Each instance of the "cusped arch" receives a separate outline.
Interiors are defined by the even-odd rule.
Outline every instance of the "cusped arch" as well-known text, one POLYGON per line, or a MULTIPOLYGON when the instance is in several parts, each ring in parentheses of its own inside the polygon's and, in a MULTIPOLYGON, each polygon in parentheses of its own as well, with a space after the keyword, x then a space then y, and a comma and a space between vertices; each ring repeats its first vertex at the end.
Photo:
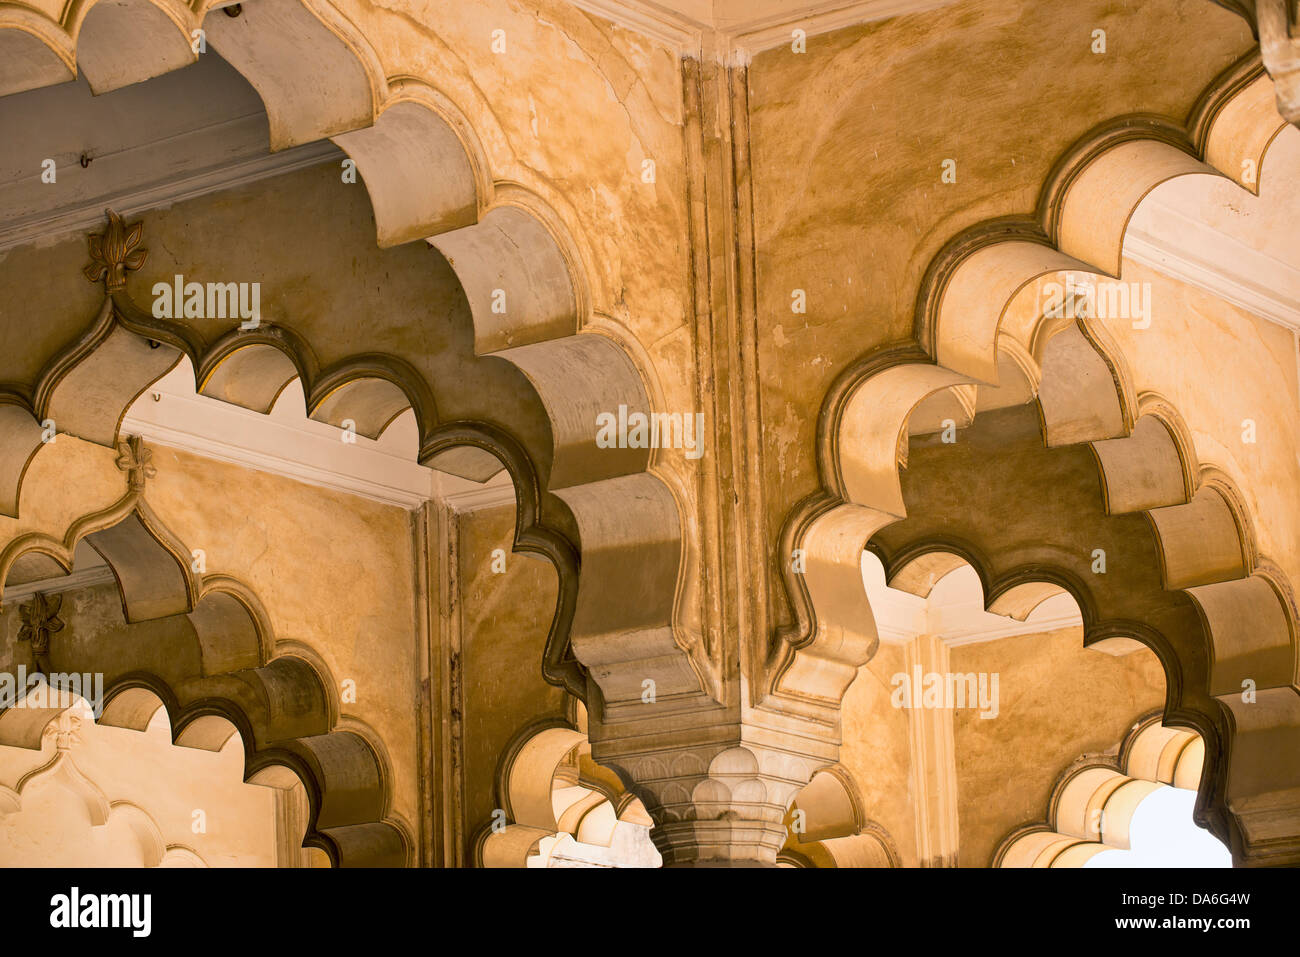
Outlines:
POLYGON ((816 772, 795 797, 786 816, 787 840, 777 858, 778 866, 832 868, 900 867, 901 859, 896 844, 887 830, 868 818, 856 785, 850 773, 840 765, 833 765, 816 772))
MULTIPOLYGON (((60 539, 43 532, 27 532, 9 541, 0 552, 0 583, 29 577, 30 573, 15 576, 15 572, 35 567, 66 574, 72 572, 76 547, 83 540, 96 550, 111 570, 121 596, 124 616, 127 622, 147 620, 193 611, 201 588, 191 568, 191 554, 169 530, 135 488, 113 505, 74 521, 60 539)), ((141 447, 138 442, 123 444, 124 456, 137 454, 141 447)))
POLYGON ((1051 792, 1045 822, 1019 826, 1001 841, 991 864, 995 867, 1080 867, 1097 854, 1109 849, 1130 850, 1133 815, 1142 801, 1165 785, 1195 791, 1203 774, 1205 751, 1204 739, 1194 730, 1165 726, 1157 713, 1140 719, 1128 733, 1114 756, 1085 758, 1074 763, 1059 776, 1051 792))
MULTIPOLYGON (((86 538, 108 561, 123 601, 124 621, 185 621, 196 646, 191 654, 171 653, 140 659, 129 646, 88 652, 79 666, 104 674, 103 724, 143 731, 161 706, 167 709, 176 745, 218 752, 237 730, 244 743, 246 780, 285 788, 293 784, 286 771, 302 782, 309 801, 309 824, 305 846, 318 847, 337 865, 404 865, 412 844, 402 828, 389 818, 389 772, 378 741, 341 720, 331 691, 336 685, 319 660, 277 645, 267 613, 253 591, 228 575, 195 576, 180 556, 190 553, 160 522, 136 489, 111 509, 74 522, 62 541, 36 532, 16 539, 0 554, 0 573, 7 573, 24 554, 48 554, 69 571, 76 542, 86 538), (183 571, 184 584, 168 586, 160 567, 183 571), (149 584, 153 574, 162 574, 163 586, 149 584)), ((0 741, 35 747, 60 709, 12 708, 0 716, 0 741)))
MULTIPOLYGON (((565 675, 548 666, 547 678, 585 695, 583 670, 568 648, 570 622, 574 649, 610 699, 638 690, 644 657, 673 661, 667 681, 683 692, 702 693, 708 667, 692 661, 693 639, 682 634, 674 610, 684 565, 680 501, 661 479, 648 472, 651 457, 643 448, 601 448, 596 439, 595 416, 617 409, 649 412, 650 392, 634 357, 612 336, 581 331, 590 311, 585 247, 574 241, 545 200, 514 183, 495 183, 474 129, 456 103, 421 78, 386 76, 374 48, 327 0, 250 0, 235 17, 216 5, 194 9, 207 41, 259 91, 270 121, 272 150, 329 137, 350 154, 368 189, 381 247, 425 239, 443 253, 463 288, 472 318, 474 354, 508 362, 520 371, 540 403, 549 433, 529 467, 539 480, 532 511, 551 513, 549 539, 564 538, 584 555, 583 580, 602 579, 572 593, 573 614, 557 609, 566 647, 548 658, 568 657, 565 675), (628 607, 606 600, 626 587, 646 597, 630 625, 628 607), (622 644, 630 632, 648 636, 643 655, 630 656, 622 644)), ((421 460, 480 482, 496 471, 482 441, 455 450, 446 437, 472 432, 482 424, 439 420, 432 384, 390 356, 354 355, 335 368, 320 370, 307 338, 267 324, 208 343, 182 322, 156 319, 132 302, 125 288, 125 271, 139 266, 139 230, 113 218, 97 249, 109 296, 91 334, 50 364, 35 403, 20 395, 2 408, 15 420, 0 473, 0 507, 16 508, 25 464, 39 448, 43 420, 94 442, 112 443, 124 408, 183 355, 190 358, 202 393, 266 413, 291 378, 301 378, 312 416, 375 436, 407 407, 414 409, 421 434, 421 460), (85 402, 87 388, 99 390, 98 402, 85 402)), ((78 25, 70 20, 54 28, 65 54, 78 48, 78 25)), ((43 73, 30 84, 2 82, 0 88, 25 89, 47 81, 43 73)))
POLYGON ((320 675, 302 659, 281 656, 252 671, 192 678, 175 686, 157 674, 141 671, 122 672, 106 687, 102 724, 141 730, 160 708, 167 708, 175 745, 218 752, 237 731, 244 745, 245 782, 287 790, 301 782, 308 799, 308 825, 302 846, 321 849, 335 866, 404 866, 410 859, 410 838, 389 816, 388 779, 383 762, 369 740, 353 731, 329 726, 322 698, 329 677, 320 675))
MULTIPOLYGON (((1195 727, 1214 745, 1202 800, 1228 807, 1241 827, 1251 826, 1253 788, 1264 788, 1274 804, 1295 785, 1267 768, 1266 748, 1291 732, 1296 718, 1293 684, 1296 655, 1294 604, 1287 584, 1257 548, 1250 514, 1233 482, 1218 469, 1198 463, 1178 413, 1162 398, 1150 392, 1129 400, 1118 383, 1127 376, 1121 354, 1107 359, 1116 371, 1112 402, 1130 409, 1137 421, 1126 436, 1082 442, 1093 451, 1105 515, 1144 514, 1158 567, 1150 586, 1188 596, 1207 639, 1208 658, 1203 675, 1190 687, 1172 637, 1131 618, 1101 619, 1089 594, 1094 585, 1079 578, 1055 578, 1045 565, 991 568, 970 544, 926 537, 899 551, 897 538, 885 558, 888 573, 907 582, 925 568, 941 570, 959 558, 977 567, 990 611, 1017 611, 1016 606, 1041 600, 1043 579, 1073 593, 1083 616, 1085 645, 1114 654, 1129 653, 1138 643, 1148 645, 1160 660, 1167 677, 1167 719, 1195 727)), ((1284 816, 1269 815, 1265 824, 1253 824, 1263 848, 1238 850, 1267 856, 1277 839, 1284 816)), ((1051 406, 1039 406, 1044 446, 1050 448, 1051 406)))
POLYGON ((631 866, 658 866, 659 857, 648 836, 653 823, 641 801, 625 789, 618 775, 591 760, 587 735, 559 719, 535 722, 521 729, 506 748, 498 765, 496 788, 500 810, 480 829, 474 848, 475 862, 482 867, 631 866), (572 855, 579 845, 587 845, 587 854, 572 855), (598 859, 589 858, 593 848, 598 859))
MULTIPOLYGON (((1262 92, 1268 81, 1256 59, 1246 59, 1218 79, 1181 128, 1151 117, 1126 117, 1097 129, 1062 158, 1043 189, 1036 217, 990 221, 959 234, 932 260, 916 301, 915 344, 884 345, 845 370, 827 395, 819 425, 818 462, 824 488, 795 507, 782 531, 781 554, 803 555, 802 567, 781 563, 796 620, 774 648, 766 683, 770 694, 837 702, 877 645, 874 624, 859 571, 859 555, 873 536, 906 516, 899 468, 907 466, 908 433, 925 435, 933 426, 908 429, 915 409, 946 409, 950 421, 970 412, 969 386, 976 388, 972 417, 982 411, 981 392, 1011 374, 1014 393, 1036 399, 1044 443, 1050 449, 1085 444, 1094 451, 1108 514, 1145 513, 1156 530, 1164 588, 1187 588, 1208 626, 1216 672, 1209 688, 1223 708, 1199 718, 1204 728, 1234 726, 1226 751, 1237 750, 1243 769, 1259 758, 1256 745, 1300 732, 1300 703, 1293 686, 1295 670, 1294 607, 1289 586, 1255 574, 1254 531, 1240 492, 1196 461, 1186 425, 1162 397, 1136 395, 1123 355, 1092 316, 1087 296, 1044 309, 1041 283, 1073 274, 1118 277, 1124 230, 1136 206, 1154 187, 1178 175, 1219 173, 1254 191, 1265 150, 1285 124, 1262 92), (1245 708, 1227 692, 1233 682, 1238 693, 1247 671, 1265 676, 1267 707, 1245 708)), ((1177 662, 1160 635, 1133 622, 1094 622, 1090 640, 1114 648, 1127 634, 1153 646, 1169 674, 1170 702, 1180 694, 1177 662)), ((1233 808, 1239 835, 1250 826, 1243 815, 1261 789, 1298 796, 1297 781, 1263 781, 1238 775, 1220 798, 1233 808)), ((1245 856, 1269 856, 1283 843, 1279 816, 1260 813, 1258 829, 1237 848, 1245 856)), ((1040 573, 1026 568, 1024 581, 985 582, 987 592, 1012 608, 1033 597, 1025 587, 1040 573)), ((990 408, 1014 404, 997 394, 990 408)), ((1087 618, 1087 597, 1076 595, 1087 618)))
POLYGON ((996 570, 974 545, 951 538, 925 540, 887 553, 871 542, 867 548, 880 559, 888 587, 901 590, 926 599, 949 576, 967 567, 975 574, 972 588, 978 588, 978 596, 963 590, 963 597, 975 598, 987 612, 1025 622, 1043 602, 1066 594, 1077 608, 1085 627, 1097 617, 1086 589, 1073 577, 1059 570, 1041 566, 996 570))
POLYGON ((48 707, 29 708, 39 720, 34 743, 23 733, 15 734, 14 719, 19 713, 17 708, 0 714, 0 743, 13 747, 40 749, 45 738, 57 738, 55 753, 50 760, 24 773, 16 782, 15 788, 0 786, 0 817, 22 812, 24 798, 33 785, 56 787, 74 796, 85 809, 87 823, 92 827, 104 827, 115 823, 128 829, 134 837, 145 867, 172 866, 207 866, 200 856, 190 849, 177 845, 167 845, 156 822, 148 812, 132 802, 120 800, 111 801, 97 785, 83 774, 71 756, 69 746, 85 720, 94 717, 85 698, 64 693, 48 707))

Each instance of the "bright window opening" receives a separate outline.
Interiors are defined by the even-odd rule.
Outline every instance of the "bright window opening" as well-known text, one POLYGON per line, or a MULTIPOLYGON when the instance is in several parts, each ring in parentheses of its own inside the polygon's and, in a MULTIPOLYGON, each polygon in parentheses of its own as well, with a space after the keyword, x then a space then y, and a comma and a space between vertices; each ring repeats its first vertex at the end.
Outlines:
POLYGON ((1134 814, 1130 828, 1131 850, 1110 849, 1095 855, 1085 863, 1084 867, 1107 868, 1171 868, 1196 867, 1227 868, 1232 866, 1230 851, 1208 831, 1196 825, 1192 817, 1197 793, 1179 788, 1163 787, 1154 791, 1139 804, 1134 814))

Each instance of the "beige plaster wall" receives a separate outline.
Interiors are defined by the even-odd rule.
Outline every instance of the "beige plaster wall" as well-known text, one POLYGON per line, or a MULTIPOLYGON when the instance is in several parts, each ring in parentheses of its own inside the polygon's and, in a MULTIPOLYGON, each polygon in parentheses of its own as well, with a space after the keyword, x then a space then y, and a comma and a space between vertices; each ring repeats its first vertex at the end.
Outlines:
POLYGON ((417 821, 418 793, 416 738, 417 670, 412 529, 407 511, 157 445, 153 451, 157 474, 149 485, 146 498, 169 528, 191 548, 204 549, 208 574, 229 574, 250 586, 265 605, 278 641, 302 642, 320 655, 336 682, 355 681, 356 702, 340 704, 341 715, 369 727, 381 742, 391 767, 393 810, 409 824, 417 821))
POLYGON ((500 806, 494 789, 499 761, 509 743, 526 724, 544 718, 565 718, 565 693, 542 680, 541 669, 546 639, 555 609, 558 577, 549 562, 511 551, 515 521, 514 505, 480 509, 459 515, 456 559, 459 589, 456 607, 461 629, 460 665, 463 699, 463 736, 466 840, 472 841, 478 829, 490 823, 493 811, 500 806), (505 550, 505 572, 493 570, 493 550, 505 550))
POLYGON ((1181 122, 1198 96, 1217 74, 1249 49, 1252 39, 1243 19, 1202 0, 1152 0, 1134 5, 1099 0, 967 0, 938 12, 906 16, 811 38, 805 55, 784 46, 757 55, 749 72, 757 266, 759 347, 768 530, 773 542, 792 504, 816 488, 814 441, 818 407, 834 378, 854 359, 879 344, 910 337, 916 293, 928 262, 952 235, 991 216, 1032 214, 1042 185, 1056 159, 1092 127, 1112 117, 1141 110, 1181 122), (807 315, 791 313, 793 289, 807 291, 807 315), (1107 30, 1107 53, 1090 51, 1092 29, 1107 30), (957 183, 941 183, 942 162, 956 160, 957 183))
POLYGON ((863 802, 865 816, 886 828, 898 848, 903 866, 917 867, 914 801, 907 711, 892 706, 892 675, 907 671, 903 647, 883 643, 875 657, 861 669, 845 696, 842 714, 842 743, 840 763, 851 773, 863 802))
POLYGON ((950 669, 955 673, 982 672, 999 674, 999 716, 983 719, 974 709, 954 709, 954 742, 959 815, 959 867, 987 867, 1002 838, 1021 824, 1045 821, 1049 796, 1057 777, 1080 755, 1114 749, 1140 715, 1164 707, 1165 679, 1155 653, 1142 649, 1120 658, 1083 648, 1081 628, 1076 626, 1045 634, 1017 636, 950 649, 950 669))

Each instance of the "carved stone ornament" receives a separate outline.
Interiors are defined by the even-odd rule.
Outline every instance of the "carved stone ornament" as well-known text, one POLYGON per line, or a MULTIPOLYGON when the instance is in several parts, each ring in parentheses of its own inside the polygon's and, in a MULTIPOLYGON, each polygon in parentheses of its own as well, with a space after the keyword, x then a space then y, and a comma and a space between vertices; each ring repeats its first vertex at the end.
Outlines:
POLYGON ((75 745, 82 743, 80 734, 83 718, 75 709, 70 708, 61 714, 46 728, 43 737, 54 739, 57 751, 68 751, 75 745))
POLYGON ((49 639, 64 628, 64 624, 58 616, 62 601, 62 594, 49 595, 37 593, 28 603, 21 605, 19 610, 21 625, 17 640, 30 642, 37 672, 47 676, 50 674, 49 655, 49 639))
POLYGON ((143 491, 147 480, 156 475, 156 469, 152 464, 152 450, 145 446, 141 437, 137 435, 120 440, 117 444, 118 457, 115 461, 116 466, 128 475, 128 481, 131 491, 136 492, 143 491))
POLYGON ((122 218, 111 209, 107 209, 108 226, 102 234, 93 234, 88 237, 88 247, 92 262, 86 265, 82 271, 91 283, 104 279, 109 290, 121 288, 125 285, 126 272, 140 269, 147 258, 147 250, 136 248, 141 240, 143 227, 142 221, 127 225, 122 218))

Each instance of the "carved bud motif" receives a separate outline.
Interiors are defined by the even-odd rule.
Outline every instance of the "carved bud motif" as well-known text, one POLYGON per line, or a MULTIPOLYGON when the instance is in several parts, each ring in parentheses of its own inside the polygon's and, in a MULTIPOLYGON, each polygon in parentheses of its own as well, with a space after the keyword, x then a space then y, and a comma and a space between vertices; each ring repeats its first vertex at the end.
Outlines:
POLYGON ((55 740, 57 750, 62 751, 70 750, 72 746, 81 743, 80 731, 83 717, 70 708, 58 716, 45 730, 44 737, 51 738, 55 740))
POLYGON ((129 487, 133 491, 143 491, 147 479, 154 477, 156 470, 152 463, 152 450, 145 446, 141 437, 137 435, 118 441, 117 446, 118 456, 115 463, 120 470, 128 474, 129 487))
POLYGON ((114 211, 109 208, 106 212, 109 224, 103 234, 93 234, 88 237, 88 247, 92 262, 83 268, 84 274, 92 283, 104 279, 109 290, 124 287, 127 270, 139 270, 147 259, 147 250, 136 249, 142 237, 143 223, 137 222, 128 226, 114 211))
POLYGON ((18 637, 18 641, 30 641, 37 672, 48 676, 50 672, 49 661, 49 639, 64 628, 64 624, 58 617, 62 601, 62 594, 48 595, 39 593, 19 608, 21 625, 18 637))

